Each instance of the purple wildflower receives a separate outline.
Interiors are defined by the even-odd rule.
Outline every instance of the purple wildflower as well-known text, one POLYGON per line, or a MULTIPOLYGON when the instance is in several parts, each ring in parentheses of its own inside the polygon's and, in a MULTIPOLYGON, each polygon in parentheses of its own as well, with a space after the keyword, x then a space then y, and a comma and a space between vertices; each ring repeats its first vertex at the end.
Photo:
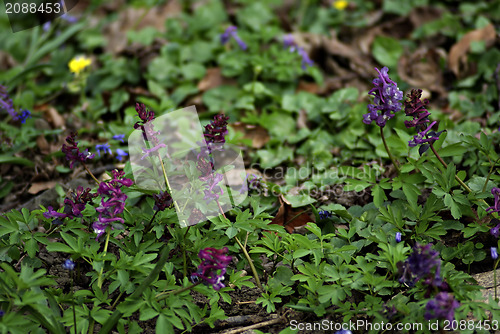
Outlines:
POLYGON ((0 318, 4 316, 5 312, 6 311, 0 310, 0 318))
POLYGON ((371 89, 368 94, 374 96, 374 104, 368 105, 369 113, 363 115, 363 122, 366 124, 371 124, 374 120, 379 127, 384 127, 387 120, 393 118, 396 112, 401 110, 402 105, 401 101, 403 97, 403 92, 399 90, 396 83, 389 78, 388 73, 388 67, 383 67, 381 71, 377 68, 375 68, 379 75, 380 76, 373 80, 374 88, 371 89), (379 115, 378 111, 382 112, 379 115))
POLYGON ((491 247, 491 256, 493 260, 496 260, 498 257, 497 248, 495 247, 491 247))
POLYGON ((413 285, 422 278, 431 278, 425 282, 428 285, 436 286, 438 287, 445 283, 442 282, 440 275, 441 265, 441 261, 439 257, 439 253, 431 249, 431 243, 424 246, 417 244, 413 248, 413 252, 403 264, 398 264, 401 276, 400 281, 402 283, 404 282, 413 285), (435 270, 433 275, 431 271, 435 270))
POLYGON ((490 213, 496 212, 494 213, 496 213, 500 212, 500 188, 495 187, 493 188, 492 188, 491 192, 494 196, 494 205, 486 209, 487 213, 489 211, 491 211, 490 213))
POLYGON ((70 145, 63 144, 62 148, 62 152, 66 154, 66 159, 70 161, 70 168, 73 168, 74 163, 77 162, 84 163, 88 160, 94 158, 95 154, 90 153, 87 148, 84 152, 80 152, 79 148, 77 147, 78 143, 75 139, 77 133, 72 133, 66 138, 66 142, 70 145))
POLYGON ((225 144, 225 136, 228 132, 227 128, 229 117, 222 114, 214 115, 214 118, 211 123, 205 126, 204 134, 207 145, 214 144, 225 144))
POLYGON ((413 89, 410 94, 407 95, 407 98, 404 103, 405 107, 405 112, 406 116, 414 117, 412 121, 405 121, 404 123, 407 128, 416 127, 423 127, 426 123, 430 122, 428 118, 430 114, 425 107, 426 107, 429 102, 427 99, 421 100, 422 90, 420 89, 413 89))
POLYGON ((31 112, 28 110, 22 110, 21 114, 19 115, 18 116, 19 121, 20 120, 22 124, 26 124, 25 123, 28 118, 31 118, 31 112))
POLYGON ((500 223, 494 227, 490 229, 490 234, 491 234, 497 238, 500 236, 500 223))
POLYGON ((426 308, 426 312, 424 316, 426 320, 434 319, 438 319, 449 320, 450 322, 454 320, 454 310, 461 305, 455 299, 453 295, 449 293, 445 292, 439 292, 436 296, 427 303, 426 308))
POLYGON ((110 148, 110 146, 107 142, 106 144, 100 144, 96 145, 96 149, 99 157, 100 157, 100 153, 101 151, 105 153, 109 153, 111 156, 112 152, 110 148))
POLYGON ((104 233, 108 225, 113 222, 119 222, 123 224, 124 222, 123 218, 118 217, 118 215, 122 214, 125 208, 125 202, 128 196, 121 191, 122 186, 130 187, 133 183, 133 181, 129 179, 123 178, 124 172, 120 172, 116 170, 112 170, 113 179, 107 182, 100 182, 97 192, 101 197, 101 205, 96 210, 99 214, 98 221, 94 222, 92 226, 97 235, 96 240, 104 233))
POLYGON ((331 212, 330 211, 322 210, 324 211, 319 211, 318 213, 320 220, 331 218, 333 216, 331 212))
POLYGON ((70 271, 74 270, 75 266, 75 264, 71 259, 67 259, 63 264, 63 268, 70 271))
POLYGON ((297 50, 297 52, 302 58, 301 64, 301 68, 304 70, 306 70, 307 66, 313 66, 314 64, 314 63, 310 58, 308 54, 303 48, 299 47, 297 50))
POLYGON ((213 200, 218 200, 221 194, 222 196, 223 192, 223 189, 218 185, 223 179, 223 175, 218 173, 214 173, 216 174, 212 174, 210 178, 206 181, 206 183, 204 191, 205 195, 204 198, 207 202, 208 203, 213 200))
POLYGON ((122 141, 120 142, 124 143, 125 134, 120 134, 112 136, 112 139, 122 141))
POLYGON ((116 148, 117 159, 120 161, 122 161, 123 158, 129 155, 128 154, 127 152, 126 152, 122 149, 118 148, 117 150, 116 148))
POLYGON ((18 115, 13 106, 13 104, 12 100, 7 92, 7 88, 4 86, 0 85, 0 110, 3 109, 7 111, 11 116, 14 120, 17 120, 18 115))
POLYGON ((395 239, 397 243, 401 242, 402 235, 401 232, 396 232, 395 239))
POLYGON ((290 52, 292 52, 296 51, 297 47, 297 45, 293 37, 293 35, 289 34, 288 34, 283 37, 283 42, 284 48, 288 48, 290 52))
POLYGON ((237 27, 233 26, 229 26, 224 32, 224 33, 220 35, 221 44, 226 44, 232 38, 236 41, 240 48, 243 51, 247 49, 247 45, 241 40, 237 33, 237 27))
POLYGON ((168 192, 164 191, 162 191, 158 194, 153 195, 154 201, 155 199, 155 204, 154 209, 158 211, 163 211, 167 208, 171 206, 173 204, 173 200, 171 196, 168 192))
POLYGON ((434 121, 424 130, 420 132, 416 135, 409 141, 409 145, 410 147, 414 147, 418 145, 428 143, 432 143, 437 140, 438 140, 440 135, 443 131, 441 131, 437 133, 433 131, 429 132, 432 127, 438 122, 434 121))
POLYGON ((73 218, 78 217, 82 217, 81 211, 85 210, 85 205, 93 200, 93 199, 99 195, 97 193, 93 194, 90 194, 91 189, 86 187, 85 191, 82 186, 79 186, 76 191, 71 193, 70 197, 65 198, 64 202, 65 206, 64 208, 64 212, 68 217, 73 218))
POLYGON ((202 279, 206 285, 210 284, 217 291, 226 286, 222 283, 226 272, 226 269, 232 259, 231 256, 227 256, 228 248, 224 247, 223 249, 219 250, 209 247, 199 251, 199 256, 203 261, 198 267, 197 272, 190 277, 197 277, 202 279))
POLYGON ((148 148, 143 148, 143 155, 140 160, 142 160, 149 156, 152 153, 157 151, 161 148, 163 148, 167 146, 159 141, 158 136, 160 133, 159 131, 155 131, 153 121, 155 117, 154 111, 151 111, 143 104, 136 103, 136 110, 141 121, 135 123, 134 128, 136 129, 141 128, 143 135, 144 141, 148 142, 148 148))
POLYGON ((62 223, 61 219, 63 219, 67 217, 67 214, 63 213, 60 213, 54 210, 52 206, 47 207, 47 211, 43 213, 43 216, 47 219, 54 219, 54 221, 58 220, 55 223, 55 224, 62 223))

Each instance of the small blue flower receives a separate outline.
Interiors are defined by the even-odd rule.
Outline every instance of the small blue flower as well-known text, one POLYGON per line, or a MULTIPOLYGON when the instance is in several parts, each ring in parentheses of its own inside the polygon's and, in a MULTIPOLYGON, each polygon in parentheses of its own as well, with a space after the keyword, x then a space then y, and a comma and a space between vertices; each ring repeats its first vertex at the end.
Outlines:
POLYGON ((18 114, 18 118, 21 122, 23 124, 25 123, 27 118, 31 118, 31 112, 28 110, 23 110, 19 116, 18 114))
POLYGON ((112 138, 112 139, 119 140, 123 143, 124 143, 124 140, 125 134, 117 134, 119 135, 114 135, 112 138))
POLYGON ((301 66, 303 70, 306 70, 307 66, 313 66, 314 64, 314 63, 309 57, 308 53, 302 48, 298 48, 297 51, 297 52, 302 58, 301 66))
POLYGON ((243 51, 247 49, 247 45, 241 40, 237 33, 237 27, 233 26, 229 26, 224 32, 224 33, 220 35, 221 44, 225 44, 232 38, 236 41, 239 46, 243 51))
POLYGON ((129 155, 128 154, 128 153, 123 150, 118 148, 117 150, 116 148, 117 159, 120 161, 122 161, 123 158, 129 155))
POLYGON ((402 236, 400 232, 397 232, 395 236, 395 239, 397 243, 401 242, 401 238, 402 236))
POLYGON ((72 269, 73 271, 75 267, 75 263, 70 259, 67 259, 62 266, 63 266, 64 269, 72 271, 72 269))
POLYGON ((497 248, 495 247, 491 247, 491 256, 493 260, 496 260, 498 257, 497 248))
POLYGON ((2 310, 0 310, 0 318, 4 316, 5 312, 2 310))
POLYGON ((318 213, 319 217, 322 221, 324 219, 331 218, 333 216, 331 212, 324 210, 323 211, 319 211, 318 213))
POLYGON ((110 148, 110 145, 106 143, 107 144, 100 144, 96 145, 96 149, 99 157, 100 157, 100 152, 103 151, 104 153, 108 152, 106 153, 112 154, 112 152, 110 148))

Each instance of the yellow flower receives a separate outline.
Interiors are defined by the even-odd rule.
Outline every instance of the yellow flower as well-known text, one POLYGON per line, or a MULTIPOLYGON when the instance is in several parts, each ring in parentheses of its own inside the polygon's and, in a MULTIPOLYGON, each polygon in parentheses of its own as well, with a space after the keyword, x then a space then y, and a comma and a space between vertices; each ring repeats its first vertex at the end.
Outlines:
POLYGON ((343 10, 348 6, 349 2, 344 0, 337 0, 333 2, 332 6, 338 10, 343 10))
POLYGON ((91 59, 81 56, 73 58, 68 65, 71 72, 76 74, 77 75, 88 66, 91 64, 91 59))

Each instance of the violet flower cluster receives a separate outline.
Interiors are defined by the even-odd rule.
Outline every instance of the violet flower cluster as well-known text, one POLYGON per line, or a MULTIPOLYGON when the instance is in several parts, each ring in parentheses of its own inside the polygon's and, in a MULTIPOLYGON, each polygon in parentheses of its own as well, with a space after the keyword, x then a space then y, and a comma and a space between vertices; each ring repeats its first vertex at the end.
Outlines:
MULTIPOLYGON (((500 188, 496 187, 492 188, 491 192, 494 196, 494 205, 490 207, 489 207, 485 210, 490 213, 499 213, 500 211, 500 188)), ((494 227, 490 229, 490 233, 494 236, 498 238, 500 235, 500 223, 496 218, 491 221, 495 221, 499 223, 494 227)))
POLYGON ((76 142, 76 133, 71 133, 66 139, 67 144, 63 144, 62 148, 62 152, 66 155, 66 159, 70 161, 70 168, 73 168, 75 162, 79 162, 83 164, 87 161, 95 157, 95 154, 90 153, 87 148, 84 152, 80 152, 78 146, 78 142, 76 142))
POLYGON ((143 155, 141 158, 141 161, 161 148, 167 147, 164 143, 160 143, 159 138, 158 140, 159 131, 155 131, 153 121, 155 117, 154 111, 150 110, 143 104, 136 103, 136 110, 141 121, 136 122, 134 126, 135 130, 139 128, 142 130, 144 140, 149 143, 149 148, 143 148, 143 155))
POLYGON ((64 212, 60 213, 56 211, 51 206, 47 207, 48 211, 43 213, 43 216, 48 219, 53 219, 52 223, 58 225, 63 224, 63 219, 67 218, 74 219, 72 218, 82 217, 82 211, 84 210, 87 203, 91 204, 93 199, 93 198, 97 197, 98 193, 92 194, 90 193, 91 189, 86 187, 85 191, 82 186, 79 186, 75 192, 71 192, 69 197, 66 197, 64 201, 64 212))
POLYGON ((288 34, 283 37, 283 42, 284 48, 288 48, 291 53, 296 52, 300 55, 302 59, 301 64, 301 68, 306 71, 307 66, 312 66, 315 64, 314 63, 310 58, 308 54, 305 50, 304 48, 298 46, 295 41, 292 35, 288 34))
POLYGON ((417 281, 422 280, 427 289, 425 296, 427 298, 435 291, 440 291, 427 303, 425 317, 427 320, 434 319, 445 319, 450 321, 454 321, 454 311, 460 304, 455 299, 453 295, 449 293, 450 289, 447 283, 441 277, 441 261, 439 257, 439 253, 431 248, 431 243, 424 246, 417 244, 413 247, 413 252, 407 259, 404 264, 398 263, 401 275, 400 281, 414 285, 417 281))
POLYGON ((322 220, 330 218, 333 216, 331 212, 330 211, 322 210, 324 211, 319 211, 318 214, 320 219, 322 220))
POLYGON ((241 40, 237 33, 237 27, 235 26, 229 26, 220 36, 221 44, 225 45, 232 38, 236 41, 239 46, 241 50, 246 51, 247 47, 246 43, 241 40))
POLYGON ((429 145, 438 140, 440 135, 443 131, 437 133, 431 130, 433 126, 438 122, 434 121, 431 124, 429 118, 430 113, 426 110, 426 105, 430 102, 426 99, 421 101, 422 90, 413 89, 410 94, 407 95, 407 98, 404 103, 405 105, 405 114, 413 118, 413 120, 404 122, 406 127, 409 128, 415 127, 418 132, 409 142, 409 147, 414 147, 418 145, 425 144, 425 145, 421 147, 420 153, 423 154, 429 147, 429 145))
POLYGON ((118 216, 123 213, 125 206, 125 201, 128 196, 121 191, 122 186, 130 187, 133 183, 133 181, 123 177, 124 173, 123 171, 112 170, 113 179, 107 182, 100 182, 97 192, 101 197, 101 205, 96 210, 99 214, 98 220, 92 224, 94 231, 97 235, 96 240, 98 240, 105 231, 109 224, 115 222, 124 223, 124 219, 118 216))
POLYGON ((31 116, 31 112, 27 110, 20 110, 20 113, 16 112, 16 110, 14 109, 12 100, 7 92, 7 88, 4 86, 0 85, 0 110, 4 110, 7 111, 14 121, 20 121, 24 124, 28 118, 32 117, 31 116))
POLYGON ((383 66, 382 70, 375 68, 380 75, 372 81, 374 88, 371 89, 368 94, 374 96, 374 104, 368 105, 369 113, 363 115, 363 123, 368 124, 375 122, 380 127, 384 127, 387 120, 393 118, 396 112, 400 111, 402 107, 403 92, 399 90, 396 83, 389 78, 388 73, 388 68, 383 66))
POLYGON ((202 279, 206 285, 211 285, 217 291, 226 286, 223 283, 227 267, 233 258, 227 255, 228 250, 227 246, 220 250, 208 247, 199 252, 198 257, 203 260, 201 264, 198 267, 197 271, 191 275, 192 281, 197 277, 202 279))

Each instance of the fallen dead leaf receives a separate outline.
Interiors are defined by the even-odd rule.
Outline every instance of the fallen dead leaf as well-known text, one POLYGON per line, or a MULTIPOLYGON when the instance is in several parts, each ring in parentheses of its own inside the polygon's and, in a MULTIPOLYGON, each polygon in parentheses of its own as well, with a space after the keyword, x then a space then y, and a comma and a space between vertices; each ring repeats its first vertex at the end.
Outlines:
POLYGON ((50 147, 47 141, 43 135, 41 135, 37 137, 36 142, 38 147, 43 154, 49 154, 50 152, 50 147))
POLYGON ((487 47, 491 46, 495 40, 496 36, 496 32, 494 27, 491 23, 483 28, 474 30, 464 35, 456 44, 451 47, 448 57, 448 66, 454 73, 459 78, 461 73, 460 65, 466 67, 467 61, 466 57, 470 47, 471 43, 477 41, 484 41, 487 47))
POLYGON ((43 190, 52 189, 58 183, 55 181, 48 181, 44 182, 39 182, 33 183, 29 189, 28 188, 28 193, 32 194, 36 194, 43 190))
POLYGON ((236 131, 243 132, 243 138, 252 140, 252 148, 261 148, 271 139, 266 129, 258 125, 253 125, 240 122, 236 122, 229 125, 236 131))
POLYGON ((219 68, 208 68, 206 72, 205 77, 201 79, 197 86, 198 90, 202 92, 219 86, 223 84, 224 79, 221 73, 221 69, 219 68))
POLYGON ((284 227, 289 233, 293 233, 294 229, 315 221, 311 217, 307 212, 308 211, 300 208, 293 209, 288 201, 281 194, 279 198, 280 203, 280 207, 277 214, 273 220, 272 220, 271 224, 277 224, 284 227))
POLYGON ((51 106, 46 109, 45 110, 45 115, 48 122, 55 128, 62 128, 65 124, 64 118, 62 117, 54 107, 51 106))

